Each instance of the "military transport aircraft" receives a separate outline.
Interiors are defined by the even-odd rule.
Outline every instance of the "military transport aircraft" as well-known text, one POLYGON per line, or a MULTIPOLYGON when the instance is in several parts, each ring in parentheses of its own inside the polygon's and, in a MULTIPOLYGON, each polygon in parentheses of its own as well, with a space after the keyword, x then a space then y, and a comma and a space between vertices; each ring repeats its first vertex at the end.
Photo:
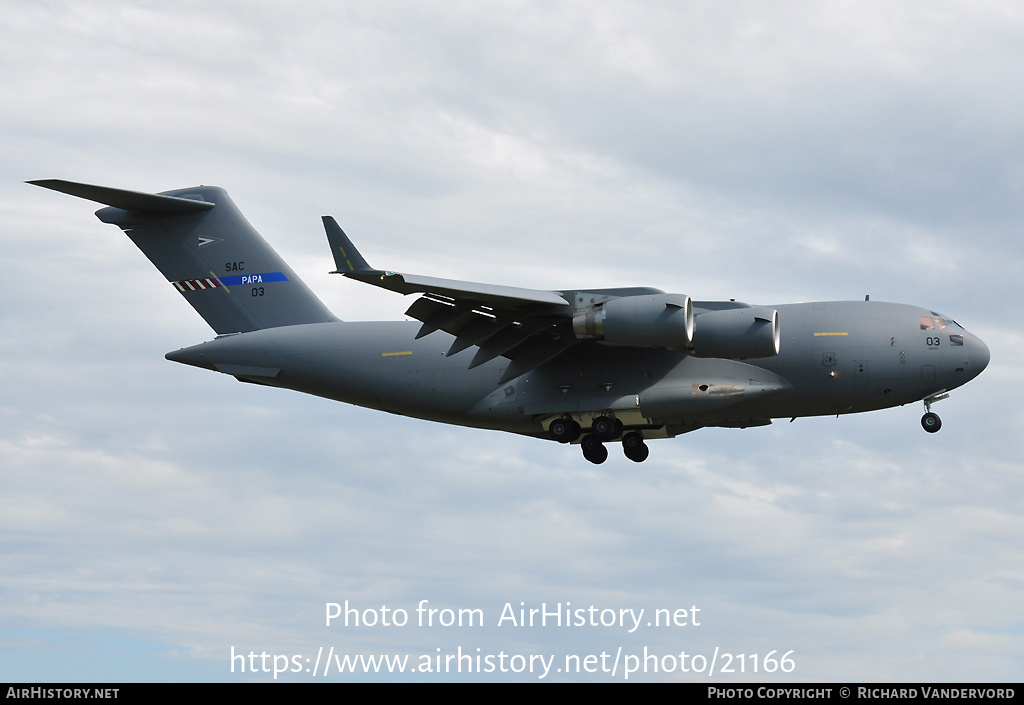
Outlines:
POLYGON ((640 463, 649 455, 645 440, 672 437, 703 427, 750 427, 770 424, 772 419, 865 412, 924 400, 923 429, 938 432, 941 422, 930 406, 982 372, 991 357, 985 344, 949 317, 925 308, 866 300, 761 306, 731 301, 702 301, 652 288, 537 290, 403 274, 372 267, 331 216, 322 218, 338 274, 406 295, 419 295, 405 313, 418 322, 343 322, 332 314, 242 216, 223 189, 205 186, 151 194, 56 180, 28 182, 107 205, 95 213, 101 221, 119 226, 217 333, 216 339, 166 354, 166 359, 231 375, 241 381, 286 388, 387 412, 451 424, 497 430, 581 445, 584 457, 595 464, 607 460, 607 443, 619 441, 627 458, 640 463))

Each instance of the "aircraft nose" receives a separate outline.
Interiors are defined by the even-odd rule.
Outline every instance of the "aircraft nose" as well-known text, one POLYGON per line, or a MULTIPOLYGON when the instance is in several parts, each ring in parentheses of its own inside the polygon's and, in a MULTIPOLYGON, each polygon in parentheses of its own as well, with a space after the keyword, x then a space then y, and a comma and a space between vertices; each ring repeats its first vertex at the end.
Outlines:
POLYGON ((969 359, 975 376, 979 374, 986 368, 990 361, 990 351, 986 344, 977 336, 971 335, 970 340, 969 359))

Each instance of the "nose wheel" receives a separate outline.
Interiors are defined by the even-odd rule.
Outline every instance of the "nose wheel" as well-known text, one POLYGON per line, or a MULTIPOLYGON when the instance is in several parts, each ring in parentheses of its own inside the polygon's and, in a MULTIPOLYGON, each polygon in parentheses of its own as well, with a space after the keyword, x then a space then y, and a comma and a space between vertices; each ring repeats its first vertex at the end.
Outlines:
POLYGON ((948 398, 949 395, 944 390, 922 400, 923 401, 926 413, 922 416, 921 421, 922 426, 926 432, 935 433, 939 431, 941 427, 941 419, 937 414, 931 411, 931 407, 932 403, 948 398))

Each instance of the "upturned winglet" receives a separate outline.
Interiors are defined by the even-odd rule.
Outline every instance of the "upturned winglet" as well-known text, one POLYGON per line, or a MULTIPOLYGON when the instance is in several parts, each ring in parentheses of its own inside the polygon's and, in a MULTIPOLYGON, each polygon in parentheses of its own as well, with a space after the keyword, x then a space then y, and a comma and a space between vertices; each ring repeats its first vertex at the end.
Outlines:
POLYGON ((322 216, 323 221, 330 247, 336 263, 336 273, 346 274, 355 273, 373 274, 379 271, 371 268, 336 221, 332 216, 322 216))

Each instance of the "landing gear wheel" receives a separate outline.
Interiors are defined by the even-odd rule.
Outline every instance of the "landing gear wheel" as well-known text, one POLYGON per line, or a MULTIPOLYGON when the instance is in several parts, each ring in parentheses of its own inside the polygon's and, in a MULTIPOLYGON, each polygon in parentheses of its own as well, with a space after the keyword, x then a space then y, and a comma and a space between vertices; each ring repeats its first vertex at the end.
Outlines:
POLYGON ((549 432, 552 438, 558 442, 563 443, 569 442, 568 439, 571 429, 568 419, 556 419, 549 425, 549 432))
POLYGON ((598 441, 602 442, 612 440, 616 435, 616 420, 607 416, 599 416, 592 421, 591 431, 598 441))
POLYGON ((628 450, 634 449, 644 444, 642 434, 638 431, 632 431, 624 436, 622 440, 623 449, 628 450))
POLYGON ((922 415, 921 423, 924 430, 930 433, 934 433, 940 430, 941 426, 941 421, 938 415, 933 412, 929 412, 922 415))
POLYGON ((640 443, 642 444, 633 449, 624 449, 624 453, 628 459, 636 463, 640 463, 646 460, 649 455, 649 448, 646 444, 640 443))
POLYGON ((629 431, 623 438, 623 451, 629 459, 635 462, 644 462, 651 451, 643 441, 643 437, 639 430, 629 431))
POLYGON ((622 440, 623 451, 626 457, 631 460, 638 463, 646 460, 649 454, 649 449, 643 440, 642 434, 636 430, 625 435, 622 440))
POLYGON ((553 420, 549 426, 549 432, 553 439, 561 443, 570 443, 579 438, 581 431, 580 425, 570 418, 561 418, 553 420))
POLYGON ((582 431, 580 424, 574 420, 571 420, 571 424, 572 430, 571 437, 569 438, 569 442, 573 442, 579 439, 581 435, 582 431))
POLYGON ((583 438, 581 445, 585 459, 594 464, 601 464, 608 458, 608 449, 593 435, 589 435, 583 438))

